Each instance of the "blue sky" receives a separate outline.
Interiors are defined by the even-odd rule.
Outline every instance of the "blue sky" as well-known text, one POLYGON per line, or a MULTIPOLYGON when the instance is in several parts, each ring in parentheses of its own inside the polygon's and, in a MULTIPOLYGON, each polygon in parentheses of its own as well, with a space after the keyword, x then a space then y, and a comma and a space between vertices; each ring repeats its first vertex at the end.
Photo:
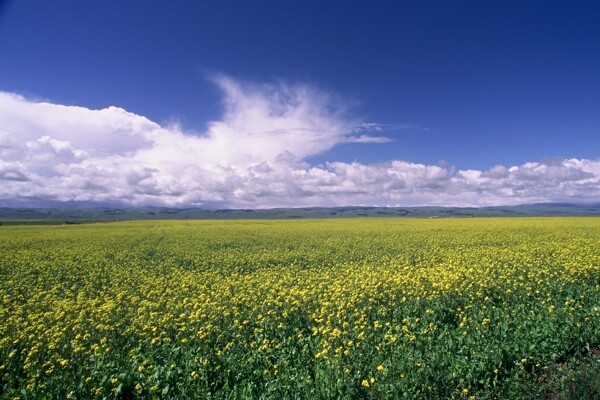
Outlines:
POLYGON ((321 1, 117 1, 87 2, 30 0, 0 2, 0 132, 0 178, 7 182, 0 191, 0 204, 45 204, 68 201, 185 206, 260 207, 307 205, 478 205, 552 201, 599 201, 600 111, 600 2, 444 1, 387 2, 321 1))

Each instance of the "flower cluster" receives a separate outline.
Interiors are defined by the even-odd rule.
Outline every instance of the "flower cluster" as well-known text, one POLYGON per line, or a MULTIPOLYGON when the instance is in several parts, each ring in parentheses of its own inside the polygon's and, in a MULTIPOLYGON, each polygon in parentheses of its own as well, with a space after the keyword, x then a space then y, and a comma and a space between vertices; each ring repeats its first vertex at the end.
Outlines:
POLYGON ((289 221, 153 221, 71 226, 7 226, 0 229, 0 396, 11 398, 205 398, 209 397, 320 398, 354 397, 455 398, 486 395, 502 397, 503 383, 525 373, 534 374, 554 357, 589 343, 600 344, 600 219, 526 219, 457 220, 373 219, 289 221))

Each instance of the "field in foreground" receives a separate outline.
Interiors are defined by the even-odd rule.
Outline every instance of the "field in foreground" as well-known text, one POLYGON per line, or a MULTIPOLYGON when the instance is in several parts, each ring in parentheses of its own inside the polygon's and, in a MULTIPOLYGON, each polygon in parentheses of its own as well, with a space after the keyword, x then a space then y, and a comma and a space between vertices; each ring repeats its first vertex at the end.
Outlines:
POLYGON ((589 352, 600 345, 600 218, 523 218, 515 219, 423 220, 367 219, 357 220, 136 222, 69 226, 32 226, 0 227, 0 398, 60 398, 409 398, 544 398, 582 390, 582 398, 598 395, 598 375, 583 376, 573 390, 556 372, 561 363, 574 359, 596 374, 598 361, 577 358, 586 348, 589 352))

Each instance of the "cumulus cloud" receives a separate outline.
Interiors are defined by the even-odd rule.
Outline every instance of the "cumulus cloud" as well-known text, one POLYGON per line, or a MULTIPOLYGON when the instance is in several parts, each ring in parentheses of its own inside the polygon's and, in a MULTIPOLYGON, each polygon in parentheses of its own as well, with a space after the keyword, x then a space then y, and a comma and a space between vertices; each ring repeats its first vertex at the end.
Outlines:
POLYGON ((307 85, 286 83, 248 84, 220 74, 212 79, 223 92, 223 115, 219 120, 210 122, 203 133, 184 132, 178 126, 162 126, 142 116, 114 107, 99 110, 34 101, 12 93, 0 92, 0 205, 45 204, 65 201, 115 203, 134 205, 195 206, 229 208, 282 207, 350 205, 484 205, 555 201, 591 201, 600 197, 600 160, 570 159, 553 159, 531 162, 516 166, 496 166, 487 170, 457 170, 447 165, 426 165, 399 160, 374 164, 334 162, 312 165, 305 160, 343 143, 386 143, 392 139, 381 134, 391 130, 421 128, 362 122, 349 118, 343 102, 334 95, 307 85))

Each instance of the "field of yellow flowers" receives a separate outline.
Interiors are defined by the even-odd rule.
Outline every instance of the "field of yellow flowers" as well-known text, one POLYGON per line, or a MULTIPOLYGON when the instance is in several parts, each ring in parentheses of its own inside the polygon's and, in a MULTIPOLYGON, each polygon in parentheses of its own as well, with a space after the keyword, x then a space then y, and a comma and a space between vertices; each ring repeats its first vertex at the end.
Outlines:
POLYGON ((504 218, 500 219, 363 219, 268 221, 151 221, 62 226, 0 226, 0 399, 104 398, 109 399, 154 398, 271 398, 275 399, 390 398, 421 399, 470 398, 533 398, 519 389, 542 376, 548 364, 600 343, 600 218, 504 218))

